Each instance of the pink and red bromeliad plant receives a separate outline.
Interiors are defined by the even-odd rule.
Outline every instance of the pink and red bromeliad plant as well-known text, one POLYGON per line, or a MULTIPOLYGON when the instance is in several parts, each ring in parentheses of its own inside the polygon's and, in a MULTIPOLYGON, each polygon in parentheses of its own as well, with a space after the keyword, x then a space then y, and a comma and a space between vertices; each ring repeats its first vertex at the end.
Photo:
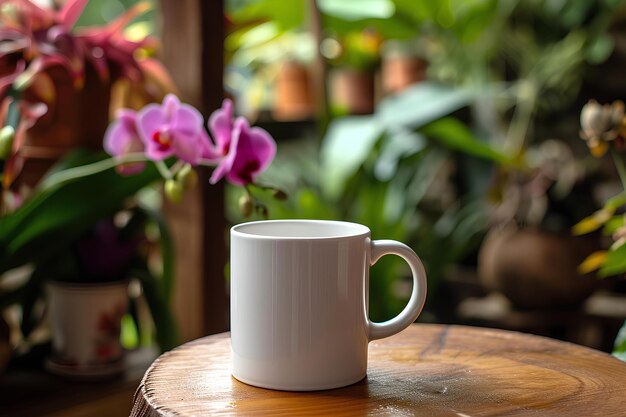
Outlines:
POLYGON ((8 192, 24 166, 21 151, 26 139, 26 130, 33 126, 50 109, 54 110, 59 93, 54 75, 58 69, 67 76, 76 91, 83 89, 88 71, 93 71, 103 84, 111 87, 120 80, 135 87, 138 97, 128 95, 126 99, 145 102, 161 99, 165 93, 175 89, 172 81, 162 64, 153 56, 158 44, 154 37, 147 35, 140 39, 131 39, 125 34, 125 30, 135 17, 147 11, 151 7, 148 3, 140 2, 106 25, 95 27, 74 27, 89 0, 67 0, 58 7, 45 7, 32 0, 0 0, 0 128, 0 170, 2 178, 2 189, 8 192))

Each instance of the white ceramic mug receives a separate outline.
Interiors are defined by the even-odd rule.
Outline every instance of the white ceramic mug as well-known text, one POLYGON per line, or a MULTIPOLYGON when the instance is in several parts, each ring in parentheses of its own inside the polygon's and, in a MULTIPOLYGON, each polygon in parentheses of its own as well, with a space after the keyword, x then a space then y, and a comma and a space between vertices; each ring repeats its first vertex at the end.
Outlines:
POLYGON ((424 268, 418 256, 407 246, 397 241, 385 240, 371 241, 368 227, 359 224, 335 221, 303 220, 276 220, 240 224, 231 228, 231 309, 232 373, 235 378, 248 384, 272 389, 302 391, 329 389, 349 385, 366 377, 368 342, 398 333, 416 320, 425 304, 427 282, 424 268), (408 304, 397 317, 382 323, 371 322, 367 315, 369 276, 369 266, 388 253, 398 255, 408 263, 413 275, 413 290, 408 304))

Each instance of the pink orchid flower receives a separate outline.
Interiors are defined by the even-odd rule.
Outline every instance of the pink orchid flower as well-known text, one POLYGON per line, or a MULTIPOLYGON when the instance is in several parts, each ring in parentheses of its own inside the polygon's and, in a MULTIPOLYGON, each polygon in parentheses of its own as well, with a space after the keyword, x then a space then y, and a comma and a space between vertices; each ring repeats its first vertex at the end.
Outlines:
MULTIPOLYGON (((117 114, 117 118, 108 128, 105 134, 104 143, 104 148, 106 152, 115 157, 122 157, 132 153, 144 153, 145 147, 137 129, 137 113, 129 109, 120 109, 117 114)), ((146 164, 143 162, 123 164, 117 167, 118 172, 124 175, 130 175, 142 172, 146 164)))
POLYGON ((209 161, 219 162, 210 179, 212 185, 224 177, 230 182, 236 185, 245 185, 254 182, 256 177, 270 165, 276 153, 276 143, 268 132, 258 127, 250 127, 245 118, 239 117, 233 121, 233 115, 232 102, 226 98, 223 103, 222 108, 215 111, 209 119, 209 128, 212 134, 214 142, 203 153, 203 157, 209 161))
POLYGON ((145 151, 148 158, 155 161, 163 160, 171 156, 175 156, 184 161, 196 166, 202 158, 202 150, 206 147, 203 143, 203 119, 198 110, 187 104, 182 104, 174 94, 168 94, 161 105, 151 104, 145 107, 139 112, 137 125, 140 136, 146 147, 145 151))

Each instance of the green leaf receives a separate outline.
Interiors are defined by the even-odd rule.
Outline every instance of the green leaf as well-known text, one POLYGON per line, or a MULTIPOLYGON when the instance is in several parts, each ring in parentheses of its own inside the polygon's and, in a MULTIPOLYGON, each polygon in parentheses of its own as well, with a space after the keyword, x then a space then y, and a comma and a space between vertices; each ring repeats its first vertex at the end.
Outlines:
POLYGON ((599 276, 604 277, 620 274, 626 272, 626 245, 622 245, 615 249, 609 250, 607 257, 604 263, 599 272, 599 276))
POLYGON ((344 0, 340 1, 334 0, 317 0, 317 5, 320 11, 327 15, 351 21, 361 20, 369 18, 386 19, 392 17, 395 11, 394 3, 390 0, 344 0))
POLYGON ((135 322, 130 314, 126 314, 122 317, 121 324, 121 328, 120 339, 122 346, 126 349, 136 349, 139 345, 139 335, 136 323, 135 322))
POLYGON ((162 261, 162 270, 161 279, 159 280, 162 293, 165 295, 167 302, 170 302, 173 292, 175 264, 175 256, 174 243, 165 219, 159 211, 143 209, 150 219, 155 222, 159 231, 159 237, 160 253, 162 261))
MULTIPOLYGON (((127 198, 135 194, 138 190, 159 178, 159 174, 150 163, 144 172, 131 176, 121 176, 112 168, 81 177, 74 180, 50 184, 36 189, 34 195, 22 206, 12 214, 0 218, 0 273, 25 263, 39 260, 53 249, 59 251, 82 234, 98 220, 115 213, 127 198)), ((71 164, 79 164, 81 158, 70 157, 71 164)), ((82 158, 86 163, 93 162, 94 155, 82 158)), ((104 154, 97 154, 96 164, 104 158, 104 154)))
POLYGON ((427 21, 435 22, 443 3, 439 0, 423 0, 419 1, 411 0, 395 0, 395 2, 398 12, 414 21, 416 23, 420 23, 427 21))
POLYGON ((594 65, 600 64, 608 59, 612 52, 614 48, 614 42, 612 37, 608 34, 603 34, 592 39, 590 44, 588 45, 585 56, 588 62, 594 65))
POLYGON ((472 133, 463 123, 456 119, 451 117, 446 117, 433 122, 420 129, 421 133, 430 138, 436 140, 448 148, 453 150, 462 152, 479 158, 488 160, 505 165, 514 165, 514 160, 497 151, 485 143, 478 140, 472 133))
POLYGON ((626 205, 626 193, 622 193, 610 198, 605 202, 604 207, 604 208, 612 213, 619 208, 624 205, 626 205))
POLYGON ((478 95, 479 91, 462 88, 445 86, 438 83, 424 82, 411 87, 399 94, 390 97, 379 103, 376 114, 382 125, 388 128, 392 128, 400 126, 415 129, 449 114, 466 106, 478 95))
POLYGON ((406 19, 380 19, 370 18, 358 20, 349 20, 327 15, 323 15, 323 21, 324 27, 329 29, 333 33, 339 36, 344 36, 351 33, 360 32, 365 28, 371 29, 380 35, 383 39, 410 39, 414 37, 416 28, 412 22, 406 19))
POLYGON ((383 133, 383 129, 376 119, 370 116, 354 116, 336 119, 330 124, 320 152, 323 179, 322 183, 326 187, 324 191, 331 197, 338 197, 347 181, 358 169, 366 159, 383 133))
POLYGON ((146 301, 148 305, 155 325, 156 337, 158 343, 162 351, 170 350, 179 344, 177 327, 168 302, 167 297, 163 292, 159 284, 159 280, 149 271, 145 269, 138 269, 131 271, 131 276, 136 277, 141 282, 146 301))
POLYGON ((33 310, 36 302, 42 295, 42 289, 45 279, 49 277, 46 274, 47 267, 45 263, 37 265, 27 282, 24 289, 25 289, 22 300, 20 302, 22 308, 21 329, 23 335, 26 339, 37 324, 33 320, 33 310))
POLYGON ((606 236, 610 236, 616 231, 620 228, 624 226, 624 215, 617 215, 619 216, 614 216, 605 223, 603 230, 603 234, 606 236))
POLYGON ((426 139, 419 133, 405 129, 398 129, 390 133, 383 142, 380 156, 376 160, 374 173, 377 179, 381 181, 390 181, 396 174, 400 160, 421 151, 425 149, 427 145, 426 139))
POLYGON ((304 24, 305 18, 305 1, 298 1, 290 2, 287 7, 283 0, 262 0, 253 2, 238 10, 233 10, 230 17, 235 24, 240 24, 260 20, 264 20, 271 21, 278 25, 282 30, 287 30, 299 28, 304 24))
POLYGON ((626 320, 619 331, 614 343, 614 347, 613 354, 615 356, 622 361, 626 361, 626 320))

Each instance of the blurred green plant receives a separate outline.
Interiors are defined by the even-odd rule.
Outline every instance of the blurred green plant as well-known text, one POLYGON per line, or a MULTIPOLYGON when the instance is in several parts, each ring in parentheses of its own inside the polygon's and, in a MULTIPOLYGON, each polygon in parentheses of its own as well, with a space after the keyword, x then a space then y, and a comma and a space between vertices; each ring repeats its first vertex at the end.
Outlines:
MULTIPOLYGON (((448 268, 476 248, 488 224, 483 194, 487 175, 460 195, 449 182, 454 173, 452 161, 459 157, 490 162, 514 166, 516 162, 496 151, 479 139, 457 119, 448 115, 468 104, 479 92, 455 89, 434 84, 424 83, 382 102, 374 115, 342 118, 333 121, 320 148, 298 142, 290 153, 282 148, 274 168, 267 173, 268 180, 287 190, 297 190, 287 202, 273 203, 270 193, 264 194, 272 218, 295 218, 340 219, 365 224, 371 229, 373 238, 386 238, 404 241, 413 247, 425 263, 428 274, 430 299, 436 299, 437 287, 448 268)), ((377 321, 389 319, 401 311, 408 298, 410 284, 405 286, 402 277, 408 275, 403 261, 391 257, 382 260, 372 268, 370 280, 370 316, 377 321)), ((231 203, 239 199, 240 191, 230 188, 227 196, 231 203)), ((234 223, 245 220, 237 211, 230 210, 228 216, 234 223)))
MULTIPOLYGON (((0 293, 0 310, 15 304, 22 308, 22 329, 25 338, 33 327, 31 320, 32 310, 36 302, 43 294, 43 286, 46 280, 55 278, 64 271, 63 259, 73 251, 73 244, 88 232, 97 221, 113 214, 124 208, 125 202, 143 188, 160 178, 158 171, 151 166, 141 173, 133 176, 121 177, 115 170, 115 164, 104 170, 100 169, 69 180, 54 180, 63 177, 55 174, 77 167, 82 168, 106 159, 106 155, 76 152, 69 155, 53 168, 24 204, 11 213, 0 216, 0 282, 4 290, 0 293), (16 287, 7 282, 9 275, 4 272, 29 264, 34 266, 31 275, 21 284, 16 287)), ((173 278, 173 253, 172 244, 164 222, 154 211, 136 208, 135 219, 142 218, 142 223, 150 222, 158 228, 161 257, 162 261, 158 272, 148 268, 147 261, 134 263, 131 276, 140 280, 155 324, 157 342, 164 351, 177 345, 176 327, 169 307, 173 278)))
MULTIPOLYGON (((317 0, 323 35, 338 39, 370 29, 383 39, 413 39, 428 64, 429 78, 453 87, 432 83, 424 83, 379 103, 373 116, 337 118, 331 122, 320 149, 310 149, 310 160, 319 162, 321 168, 313 170, 303 169, 309 163, 279 160, 276 168, 281 172, 274 181, 286 189, 299 189, 283 207, 269 206, 273 217, 333 218, 361 222, 371 227, 374 237, 387 237, 403 240, 412 245, 427 264, 431 288, 435 289, 446 269, 478 246, 481 234, 489 227, 485 197, 490 179, 515 173, 529 174, 530 144, 545 138, 533 137, 536 117, 561 111, 573 102, 590 67, 605 61, 613 51, 613 41, 608 30, 623 0, 514 0, 505 2, 494 0, 369 0, 361 2, 317 0), (472 116, 461 119, 456 112, 468 107, 472 116)), ((388 265, 384 259, 379 275, 378 265, 372 270, 371 315, 378 320, 391 317, 402 304, 393 278, 403 268, 402 264, 388 265)), ((302 1, 297 6, 298 13, 276 24, 282 28, 304 28, 307 4, 302 1)), ((245 2, 263 16, 255 22, 268 22, 275 3, 269 0, 245 2)))

